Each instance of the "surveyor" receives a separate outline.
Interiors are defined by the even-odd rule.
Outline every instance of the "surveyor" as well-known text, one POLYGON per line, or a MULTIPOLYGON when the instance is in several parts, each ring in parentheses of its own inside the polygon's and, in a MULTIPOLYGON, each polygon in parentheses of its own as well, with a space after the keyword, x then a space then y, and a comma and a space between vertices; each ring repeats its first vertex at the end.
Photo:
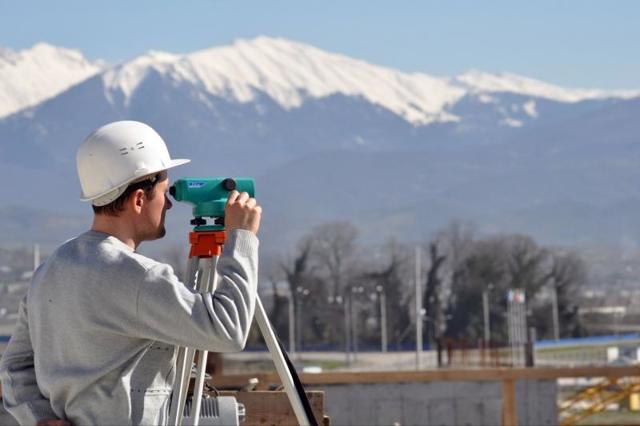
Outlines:
POLYGON ((241 351, 245 345, 254 311, 257 288, 258 234, 262 208, 246 193, 230 192, 225 209, 226 244, 216 267, 220 278, 216 291, 200 294, 188 288, 176 276, 171 267, 135 252, 141 242, 162 238, 165 233, 165 213, 172 205, 167 196, 169 185, 167 170, 190 161, 171 159, 163 139, 148 125, 133 121, 120 121, 105 125, 88 136, 77 151, 77 167, 84 200, 92 202, 94 214, 92 229, 61 245, 35 272, 26 297, 20 305, 17 325, 2 359, 0 370, 5 408, 22 424, 63 425, 87 425, 166 424, 175 372, 175 346, 190 346, 217 352, 241 351))

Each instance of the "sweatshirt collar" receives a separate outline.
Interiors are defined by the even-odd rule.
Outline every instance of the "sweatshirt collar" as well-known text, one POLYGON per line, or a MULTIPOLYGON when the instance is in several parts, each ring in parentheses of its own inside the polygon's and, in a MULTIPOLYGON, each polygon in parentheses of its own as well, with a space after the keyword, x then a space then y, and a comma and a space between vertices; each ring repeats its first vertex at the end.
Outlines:
POLYGON ((103 232, 92 230, 88 230, 84 235, 85 237, 90 238, 94 240, 107 241, 111 244, 118 247, 130 252, 134 252, 134 249, 129 246, 114 236, 103 232))

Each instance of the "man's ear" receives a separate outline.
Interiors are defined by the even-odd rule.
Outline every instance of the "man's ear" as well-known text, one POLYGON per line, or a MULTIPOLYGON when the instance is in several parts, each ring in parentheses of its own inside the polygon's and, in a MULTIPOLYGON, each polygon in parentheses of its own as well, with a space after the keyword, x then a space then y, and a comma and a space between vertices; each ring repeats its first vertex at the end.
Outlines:
POLYGON ((144 190, 140 189, 138 189, 132 193, 130 197, 129 202, 134 211, 138 213, 141 211, 145 201, 145 195, 144 190))

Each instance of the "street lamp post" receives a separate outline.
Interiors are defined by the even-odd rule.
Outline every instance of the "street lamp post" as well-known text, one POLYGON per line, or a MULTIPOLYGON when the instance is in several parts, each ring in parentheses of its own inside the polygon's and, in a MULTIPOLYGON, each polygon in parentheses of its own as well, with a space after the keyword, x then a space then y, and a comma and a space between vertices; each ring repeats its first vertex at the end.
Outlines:
POLYGON ((298 348, 298 352, 302 352, 302 337, 303 339, 302 326, 303 322, 302 321, 302 297, 310 294, 309 290, 299 286, 296 289, 298 294, 297 301, 297 307, 296 305, 297 313, 297 317, 296 324, 297 326, 296 331, 296 335, 297 345, 294 345, 298 348))
POLYGON ((415 249, 415 288, 416 332, 416 369, 421 369, 421 362, 423 346, 422 326, 424 311, 422 305, 422 296, 421 273, 421 247, 417 246, 415 249))
POLYGON ((350 317, 352 328, 352 337, 353 343, 354 361, 358 360, 357 359, 358 351, 358 332, 357 315, 354 297, 358 294, 363 293, 364 289, 362 286, 357 286, 351 287, 352 296, 350 305, 350 317))
POLYGON ((347 302, 347 298, 343 298, 343 297, 339 295, 335 297, 331 296, 327 297, 327 302, 331 305, 335 304, 338 305, 343 305, 344 311, 344 331, 343 335, 345 356, 345 361, 347 366, 350 366, 351 362, 350 356, 349 339, 348 335, 349 333, 349 327, 347 314, 348 310, 347 302))
POLYGON ((487 287, 482 294, 483 307, 484 329, 484 339, 485 345, 489 345, 491 336, 490 333, 490 314, 489 297, 489 293, 493 288, 493 284, 490 283, 487 287))
POLYGON ((296 349, 295 340, 295 309, 293 299, 293 295, 290 290, 286 295, 288 303, 288 321, 289 325, 288 332, 289 347, 289 351, 292 357, 295 356, 296 349))
POLYGON ((386 296, 382 285, 377 285, 376 290, 379 298, 380 306, 380 318, 381 340, 381 352, 386 353, 388 349, 387 338, 386 300, 386 296))
POLYGON ((553 330, 554 340, 558 341, 560 337, 559 326, 558 302, 557 297, 557 289, 555 279, 551 277, 551 294, 552 312, 553 330))

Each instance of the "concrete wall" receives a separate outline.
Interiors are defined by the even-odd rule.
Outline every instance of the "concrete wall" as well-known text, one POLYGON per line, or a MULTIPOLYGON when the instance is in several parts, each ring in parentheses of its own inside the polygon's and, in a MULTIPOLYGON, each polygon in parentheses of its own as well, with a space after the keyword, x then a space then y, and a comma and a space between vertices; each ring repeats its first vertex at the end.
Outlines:
MULTIPOLYGON (((501 424, 502 395, 501 383, 489 381, 459 382, 448 381, 446 382, 425 382, 419 383, 328 385, 313 387, 325 391, 325 410, 330 417, 332 425, 456 425, 488 425, 495 426, 501 424)), ((555 380, 531 380, 516 382, 516 395, 518 406, 518 419, 520 425, 556 425, 558 421, 556 401, 557 393, 557 385, 555 380)))
MULTIPOLYGON (((403 426, 415 425, 462 426, 480 425, 497 426, 501 424, 502 395, 500 382, 483 381, 467 382, 434 382, 417 383, 308 386, 325 391, 325 413, 330 416, 332 425, 387 425, 399 424, 403 426)), ((557 386, 555 380, 531 380, 516 382, 516 396, 518 404, 518 419, 520 425, 540 426, 557 424, 557 386)), ((0 407, 0 425, 17 425, 12 417, 0 407)))

